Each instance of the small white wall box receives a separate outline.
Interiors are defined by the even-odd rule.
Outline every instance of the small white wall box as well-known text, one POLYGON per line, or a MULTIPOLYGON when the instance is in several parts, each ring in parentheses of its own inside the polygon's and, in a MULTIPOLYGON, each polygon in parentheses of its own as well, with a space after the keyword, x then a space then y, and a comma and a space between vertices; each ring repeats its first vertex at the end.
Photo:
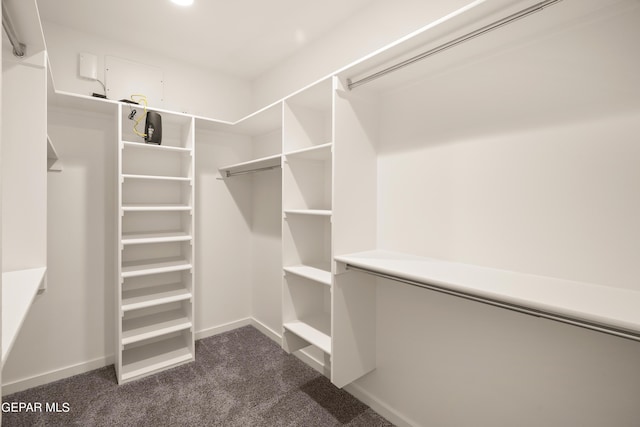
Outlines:
POLYGON ((83 52, 79 54, 79 73, 80 77, 92 80, 97 80, 97 56, 93 54, 83 52))

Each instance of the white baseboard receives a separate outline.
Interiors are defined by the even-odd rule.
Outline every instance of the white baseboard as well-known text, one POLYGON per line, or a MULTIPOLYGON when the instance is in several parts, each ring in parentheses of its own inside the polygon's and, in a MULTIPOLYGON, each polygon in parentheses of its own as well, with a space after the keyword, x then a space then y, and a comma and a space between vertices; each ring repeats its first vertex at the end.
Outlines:
POLYGON ((381 416, 398 427, 414 427, 419 426, 419 424, 394 409, 374 395, 355 383, 351 383, 344 387, 343 389, 356 398, 368 406, 381 416))
POLYGON ((8 383, 2 384, 2 395, 4 396, 28 389, 34 387, 56 381, 110 365, 114 363, 114 355, 107 356, 76 364, 62 368, 49 371, 45 373, 36 375, 23 379, 8 383))
POLYGON ((195 332, 195 340, 199 340, 205 338, 216 335, 246 326, 251 325, 253 320, 251 317, 245 318, 230 322, 210 328, 202 330, 195 332))
POLYGON ((260 321, 254 318, 251 318, 251 325, 253 326, 280 346, 282 346, 282 335, 264 324, 260 321))

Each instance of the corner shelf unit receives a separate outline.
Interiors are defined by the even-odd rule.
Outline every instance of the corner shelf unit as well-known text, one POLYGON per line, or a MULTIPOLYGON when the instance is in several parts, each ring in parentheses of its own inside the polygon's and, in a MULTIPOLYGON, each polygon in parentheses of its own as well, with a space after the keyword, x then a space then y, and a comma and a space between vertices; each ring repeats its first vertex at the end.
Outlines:
POLYGON ((116 369, 118 382, 122 383, 155 373, 194 360, 194 201, 194 118, 178 114, 162 113, 163 129, 162 145, 145 144, 131 131, 132 123, 126 120, 127 114, 120 105, 118 109, 118 239, 117 334, 116 369))

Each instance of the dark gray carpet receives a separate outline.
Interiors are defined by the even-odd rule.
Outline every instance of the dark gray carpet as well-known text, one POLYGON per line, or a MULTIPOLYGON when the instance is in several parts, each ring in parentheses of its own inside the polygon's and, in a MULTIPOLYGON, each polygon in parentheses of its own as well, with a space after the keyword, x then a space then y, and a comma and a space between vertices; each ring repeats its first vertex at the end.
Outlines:
POLYGON ((293 356, 287 354, 276 344, 251 326, 241 328, 196 342, 196 361, 122 386, 117 385, 114 369, 110 366, 4 397, 3 402, 41 403, 44 411, 33 413, 18 413, 4 412, 2 418, 3 426, 193 426, 357 426, 368 427, 392 425, 369 408, 346 392, 336 388, 324 377, 293 356), (69 413, 45 412, 45 402, 69 403, 69 413))

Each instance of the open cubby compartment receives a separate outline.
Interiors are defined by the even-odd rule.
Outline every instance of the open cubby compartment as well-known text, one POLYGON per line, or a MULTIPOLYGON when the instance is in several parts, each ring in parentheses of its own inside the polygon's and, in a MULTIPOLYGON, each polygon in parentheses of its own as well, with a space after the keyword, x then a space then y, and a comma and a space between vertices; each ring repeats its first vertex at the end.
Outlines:
MULTIPOLYGON (((161 117, 162 127, 162 132, 161 147, 174 147, 192 149, 194 145, 193 142, 193 132, 194 126, 192 117, 175 113, 171 113, 164 111, 158 111, 161 117)), ((144 110, 142 106, 126 105, 122 105, 122 140, 127 141, 144 143, 144 138, 138 135, 134 131, 134 127, 135 121, 128 118, 132 111, 136 111, 135 119, 144 116, 144 110)), ((137 127, 138 132, 144 133, 146 119, 142 118, 137 127)))
POLYGON ((329 217, 309 215, 287 215, 284 222, 283 233, 283 267, 304 266, 312 266, 320 269, 324 271, 331 271, 330 267, 332 246, 331 241, 331 222, 329 217))
POLYGON ((194 175, 193 170, 194 167, 193 162, 192 151, 188 150, 177 150, 160 148, 151 144, 123 142, 122 163, 122 175, 132 175, 138 179, 152 179, 153 177, 169 179, 174 178, 187 178, 192 179, 194 175))
POLYGON ((187 300, 175 301, 127 311, 123 312, 122 325, 122 333, 121 337, 123 346, 165 336, 172 333, 191 330, 193 326, 192 309, 191 303, 187 300))
POLYGON ((290 152, 325 144, 332 141, 332 98, 333 86, 332 79, 328 78, 289 97, 284 101, 283 134, 283 142, 284 154, 290 152))
POLYGON ((312 345, 320 349, 326 354, 331 354, 331 294, 330 287, 322 285, 314 281, 291 275, 287 275, 284 280, 283 293, 283 346, 286 351, 293 352, 312 345))
POLYGON ((125 178, 122 184, 122 205, 137 204, 160 205, 169 204, 187 206, 192 206, 192 199, 193 195, 191 181, 165 180, 125 178))
POLYGON ((322 154, 316 157, 296 156, 287 155, 283 167, 283 210, 332 210, 332 157, 330 147, 323 151, 315 154, 322 154))
POLYGON ((122 250, 122 260, 123 266, 139 266, 142 268, 147 265, 171 261, 182 262, 186 264, 191 264, 193 255, 191 242, 187 241, 170 242, 154 243, 134 245, 125 245, 122 250))
POLYGON ((132 311, 180 301, 193 302, 193 294, 192 289, 193 285, 193 273, 189 271, 175 271, 171 272, 147 276, 132 277, 124 279, 122 283, 122 311, 125 313, 132 311))
POLYGON ((189 330, 174 332, 161 336, 134 343, 124 346, 122 353, 122 364, 120 372, 120 382, 121 384, 132 380, 156 373, 169 368, 193 361, 195 358, 195 350, 193 337, 193 333, 189 330))
POLYGON ((165 211, 137 212, 126 212, 122 217, 122 236, 123 240, 130 236, 139 235, 147 235, 173 233, 180 234, 186 234, 192 237, 192 216, 190 212, 186 211, 165 211))

